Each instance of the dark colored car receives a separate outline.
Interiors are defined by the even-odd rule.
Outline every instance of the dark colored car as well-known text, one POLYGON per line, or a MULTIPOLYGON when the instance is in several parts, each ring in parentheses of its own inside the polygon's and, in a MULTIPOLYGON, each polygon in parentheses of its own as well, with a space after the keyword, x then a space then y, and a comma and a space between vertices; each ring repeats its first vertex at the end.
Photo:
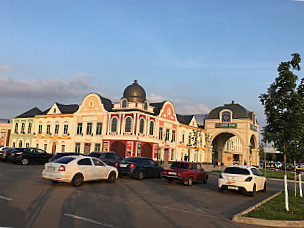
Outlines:
POLYGON ((208 179, 208 172, 204 171, 204 169, 202 168, 200 163, 190 162, 185 162, 181 161, 179 162, 173 162, 169 169, 164 169, 162 173, 162 177, 167 180, 167 182, 177 181, 178 182, 191 186, 193 182, 196 182, 201 181, 206 184, 208 179))
POLYGON ((138 157, 130 157, 120 162, 115 165, 118 170, 120 176, 127 176, 129 175, 136 179, 141 180, 144 178, 149 177, 161 177, 163 167, 158 165, 158 163, 154 161, 154 160, 150 158, 138 157))
POLYGON ((62 153, 56 153, 50 160, 50 162, 58 159, 65 156, 76 155, 84 155, 79 153, 73 152, 64 152, 62 153))
POLYGON ((5 163, 8 159, 9 154, 13 151, 19 150, 19 148, 8 147, 4 147, 0 152, 0 160, 5 161, 5 163))
POLYGON ((108 165, 115 166, 116 163, 120 163, 123 159, 122 157, 114 152, 92 152, 87 156, 89 156, 93 157, 98 158, 104 162, 108 165))
POLYGON ((19 148, 19 150, 12 151, 7 158, 8 160, 9 161, 20 164, 25 165, 30 164, 28 163, 34 162, 43 164, 49 161, 53 156, 53 154, 48 153, 45 151, 41 149, 35 148, 19 148))

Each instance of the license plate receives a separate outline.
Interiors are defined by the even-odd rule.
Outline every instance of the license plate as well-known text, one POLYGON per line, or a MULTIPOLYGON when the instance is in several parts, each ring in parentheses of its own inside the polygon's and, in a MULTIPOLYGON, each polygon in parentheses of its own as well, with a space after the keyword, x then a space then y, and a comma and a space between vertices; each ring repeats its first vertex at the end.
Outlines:
POLYGON ((238 190, 238 187, 232 186, 228 186, 228 189, 234 190, 238 190))
POLYGON ((55 171, 55 167, 47 167, 47 170, 50 171, 55 171))
POLYGON ((176 175, 176 172, 168 172, 169 175, 176 175))
POLYGON ((127 164, 120 164, 120 167, 127 167, 127 164))

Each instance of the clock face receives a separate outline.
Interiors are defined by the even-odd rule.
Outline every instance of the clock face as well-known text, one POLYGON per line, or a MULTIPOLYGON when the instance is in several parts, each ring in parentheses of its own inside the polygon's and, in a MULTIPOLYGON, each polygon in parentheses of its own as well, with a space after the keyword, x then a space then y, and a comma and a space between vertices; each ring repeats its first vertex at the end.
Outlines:
POLYGON ((223 112, 222 115, 222 122, 230 122, 231 120, 231 116, 230 112, 223 112))

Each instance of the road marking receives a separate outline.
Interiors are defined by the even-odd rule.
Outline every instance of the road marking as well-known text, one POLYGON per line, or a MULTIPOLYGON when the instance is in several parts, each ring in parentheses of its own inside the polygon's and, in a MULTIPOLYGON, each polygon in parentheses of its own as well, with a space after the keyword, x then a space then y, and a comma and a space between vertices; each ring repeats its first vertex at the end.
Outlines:
POLYGON ((102 223, 92 219, 79 216, 71 214, 66 214, 68 213, 64 214, 64 216, 70 217, 75 219, 84 220, 82 221, 90 222, 96 224, 101 225, 105 227, 109 227, 114 228, 116 227, 109 224, 102 223))
POLYGON ((7 197, 1 196, 0 195, 0 199, 3 199, 9 201, 14 200, 12 199, 7 197))

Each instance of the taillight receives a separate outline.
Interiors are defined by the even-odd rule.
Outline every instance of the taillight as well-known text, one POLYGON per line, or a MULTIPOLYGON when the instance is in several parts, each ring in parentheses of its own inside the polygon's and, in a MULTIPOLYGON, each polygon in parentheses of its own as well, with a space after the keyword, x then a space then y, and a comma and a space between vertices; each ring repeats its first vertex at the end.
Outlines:
POLYGON ((163 174, 166 175, 167 173, 167 171, 163 171, 163 174))
POLYGON ((61 165, 58 170, 59 171, 65 171, 65 166, 61 165))
POLYGON ((178 176, 181 177, 182 175, 182 173, 178 173, 178 176))
POLYGON ((252 177, 249 177, 245 179, 245 182, 250 182, 252 179, 252 177))
POLYGON ((136 168, 134 164, 132 163, 130 166, 131 169, 135 169, 136 168))
POLYGON ((224 178, 222 176, 222 174, 220 174, 219 179, 220 179, 224 178))
POLYGON ((118 163, 116 161, 115 166, 116 167, 118 167, 118 163))

